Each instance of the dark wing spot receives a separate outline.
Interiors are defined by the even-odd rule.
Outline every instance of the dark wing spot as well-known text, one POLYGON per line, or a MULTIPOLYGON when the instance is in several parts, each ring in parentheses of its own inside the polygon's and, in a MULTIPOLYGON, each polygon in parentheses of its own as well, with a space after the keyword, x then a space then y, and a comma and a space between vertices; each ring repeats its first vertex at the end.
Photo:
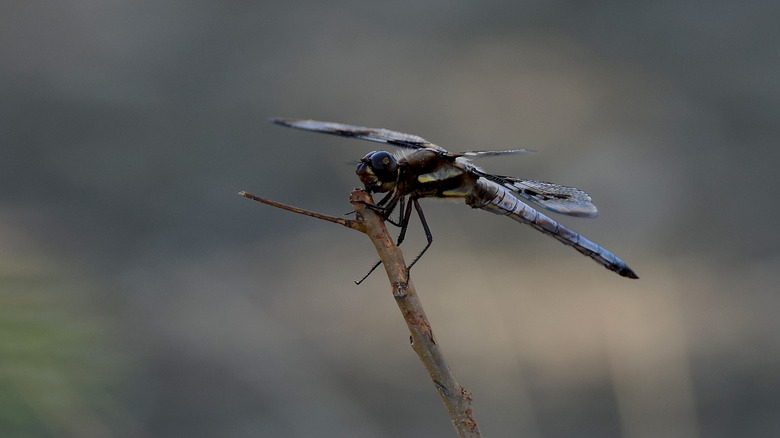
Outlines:
POLYGON ((344 137, 357 137, 370 135, 368 131, 346 130, 334 130, 333 133, 344 137))
POLYGON ((398 140, 387 139, 386 143, 394 146, 410 148, 423 148, 424 143, 418 142, 398 140))
POLYGON ((548 193, 543 195, 536 191, 529 189, 523 189, 522 192, 530 196, 535 197, 541 200, 547 201, 553 198, 560 199, 570 199, 571 197, 570 195, 561 193, 548 193))

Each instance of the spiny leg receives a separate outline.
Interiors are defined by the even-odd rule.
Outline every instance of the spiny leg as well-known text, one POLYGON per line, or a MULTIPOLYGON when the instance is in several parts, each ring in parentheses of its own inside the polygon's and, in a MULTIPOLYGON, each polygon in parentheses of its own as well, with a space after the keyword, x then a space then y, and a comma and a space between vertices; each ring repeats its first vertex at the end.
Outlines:
MULTIPOLYGON (((406 232, 411 216, 412 205, 414 206, 423 227, 427 242, 426 245, 410 264, 406 267, 407 283, 410 277, 410 270, 430 247, 433 241, 433 237, 424 215, 423 211, 417 199, 413 197, 407 205, 403 215, 400 219, 400 224, 401 230, 396 245, 400 245, 404 240, 406 232)), ((355 283, 359 285, 382 263, 381 260, 377 262, 363 278, 355 283)))
MULTIPOLYGON (((407 278, 407 284, 410 277, 410 270, 420 259, 423 255, 430 247, 433 241, 433 236, 417 198, 410 198, 409 202, 405 204, 405 197, 401 196, 394 198, 386 208, 393 208, 388 212, 392 212, 396 205, 400 203, 400 210, 403 214, 402 217, 399 213, 399 223, 396 224, 386 218, 387 221, 401 228, 396 245, 400 246, 400 244, 404 241, 406 232, 411 218, 412 206, 414 206, 424 230, 427 242, 425 246, 421 251, 406 268, 407 278)), ((374 264, 367 274, 360 280, 355 282, 358 286, 382 263, 381 260, 374 264)), ((380 203, 388 198, 387 195, 380 203)))
MULTIPOLYGON (((402 226, 403 222, 403 217, 399 214, 398 224, 389 218, 398 203, 400 202, 400 211, 403 212, 405 203, 405 196, 399 196, 397 191, 394 190, 389 193, 379 201, 376 205, 368 204, 364 202, 359 202, 375 211, 382 216, 384 220, 395 226, 403 227, 402 228, 402 236, 405 231, 405 227, 402 226), (389 201, 387 206, 382 205, 389 201)), ((380 259, 371 267, 367 274, 359 280, 354 283, 359 285, 366 279, 383 263, 380 259)), ((397 245, 402 241, 403 237, 401 237, 397 245)))
POLYGON ((403 206, 404 200, 401 200, 401 212, 403 212, 403 216, 399 215, 399 222, 398 226, 401 228, 397 241, 396 245, 399 246, 403 242, 410 221, 412 205, 417 201, 412 199, 406 206, 407 209, 403 210, 403 206))
MULTIPOLYGON (((398 202, 399 207, 399 212, 398 219, 397 223, 392 221, 390 218, 390 213, 388 213, 387 221, 393 225, 400 227, 405 230, 405 228, 403 225, 403 213, 405 209, 406 197, 401 197, 398 202)), ((399 242, 398 244, 400 244, 400 240, 399 242)))
MULTIPOLYGON (((363 201, 351 201, 352 204, 359 204, 363 205, 367 208, 371 209, 379 214, 384 216, 386 213, 386 208, 382 206, 395 194, 394 191, 390 191, 377 203, 374 204, 363 201)), ((352 211, 345 214, 346 215, 357 214, 357 211, 352 211)))
POLYGON ((366 279, 382 264, 382 260, 379 260, 371 267, 367 274, 359 280, 353 282, 357 285, 359 285, 366 279))
MULTIPOLYGON (((392 224, 401 228, 400 234, 398 236, 396 245, 400 246, 404 239, 411 215, 411 211, 413 203, 417 205, 418 213, 420 210, 419 205, 415 199, 407 204, 405 202, 405 197, 401 196, 399 200, 392 201, 392 204, 400 204, 399 220, 397 224, 387 218, 386 220, 392 224)), ((358 281, 354 281, 357 285, 361 284, 368 277, 383 263, 379 260, 373 265, 365 276, 358 281)), ((430 232, 427 228, 427 223, 423 226, 426 230, 426 236, 430 236, 430 232)), ((407 280, 408 278, 408 271, 411 265, 407 269, 407 280)), ((425 249, 430 246, 430 242, 429 242, 425 249)), ((420 254, 415 261, 419 258, 422 254, 420 254)))
POLYGON ((392 220, 390 216, 400 201, 401 211, 404 209, 405 197, 399 195, 396 190, 390 192, 377 203, 375 204, 368 203, 364 201, 350 201, 354 204, 361 204, 382 216, 383 220, 390 223, 395 226, 400 226, 401 218, 400 213, 398 222, 392 220), (387 203, 387 205, 383 204, 387 203))
POLYGON ((382 206, 386 203, 391 199, 391 197, 395 195, 394 191, 389 191, 377 204, 378 206, 382 206))
MULTIPOLYGON (((413 203, 416 211, 423 227, 426 236, 427 244, 423 249, 416 257, 407 268, 407 279, 408 277, 408 272, 414 265, 430 247, 433 241, 433 237, 429 227, 425 218, 421 207, 417 199, 413 197, 411 204, 413 203)), ((409 217, 411 214, 410 208, 407 208, 408 212, 406 216, 406 223, 408 226, 409 217)), ((405 232, 405 228, 403 228, 401 232, 405 232)))

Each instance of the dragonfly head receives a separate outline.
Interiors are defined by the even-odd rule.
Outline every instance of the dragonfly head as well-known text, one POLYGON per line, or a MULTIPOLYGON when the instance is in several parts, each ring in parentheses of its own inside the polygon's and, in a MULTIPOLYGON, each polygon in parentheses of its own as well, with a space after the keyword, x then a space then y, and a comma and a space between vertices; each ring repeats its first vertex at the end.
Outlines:
POLYGON ((363 157, 357 167, 356 172, 368 192, 386 192, 392 189, 395 184, 398 177, 398 164, 395 158, 389 153, 385 151, 373 151, 363 157))

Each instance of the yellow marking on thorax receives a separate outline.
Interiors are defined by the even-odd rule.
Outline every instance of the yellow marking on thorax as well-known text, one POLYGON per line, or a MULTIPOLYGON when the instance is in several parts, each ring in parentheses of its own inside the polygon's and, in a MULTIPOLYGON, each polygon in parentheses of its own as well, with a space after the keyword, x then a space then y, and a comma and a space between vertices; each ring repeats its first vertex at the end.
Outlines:
POLYGON ((461 176, 464 172, 462 170, 445 166, 444 166, 434 172, 420 175, 417 178, 420 183, 425 183, 439 181, 461 176))
POLYGON ((455 189, 443 191, 442 195, 446 196, 455 197, 464 197, 468 195, 468 190, 464 190, 460 188, 455 188, 455 189))

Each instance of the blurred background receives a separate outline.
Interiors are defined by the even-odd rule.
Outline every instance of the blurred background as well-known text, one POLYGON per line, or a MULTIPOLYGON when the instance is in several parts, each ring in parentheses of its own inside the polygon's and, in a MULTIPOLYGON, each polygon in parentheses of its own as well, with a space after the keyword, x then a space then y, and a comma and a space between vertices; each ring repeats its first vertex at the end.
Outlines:
MULTIPOLYGON (((382 271, 355 287, 377 256, 367 237, 345 228, 278 210, 237 196, 240 190, 336 216, 352 210, 346 197, 358 183, 352 162, 380 145, 288 129, 267 123, 267 117, 309 118, 399 130, 419 135, 450 150, 525 147, 537 154, 479 161, 489 171, 580 187, 590 193, 601 211, 598 220, 552 216, 620 256, 641 276, 636 282, 620 277, 527 226, 456 203, 422 202, 436 241, 412 274, 440 344, 458 381, 473 392, 475 414, 486 437, 780 437, 780 233, 776 232, 780 115, 780 3, 664 1, 626 3, 513 1, 356 2, 83 0, 64 2, 2 2, 0 20, 0 424, 3 437, 343 437, 425 437, 454 435, 440 398, 408 343, 408 333, 382 271)), ((424 234, 415 220, 405 245, 408 259, 423 247, 424 234)))

